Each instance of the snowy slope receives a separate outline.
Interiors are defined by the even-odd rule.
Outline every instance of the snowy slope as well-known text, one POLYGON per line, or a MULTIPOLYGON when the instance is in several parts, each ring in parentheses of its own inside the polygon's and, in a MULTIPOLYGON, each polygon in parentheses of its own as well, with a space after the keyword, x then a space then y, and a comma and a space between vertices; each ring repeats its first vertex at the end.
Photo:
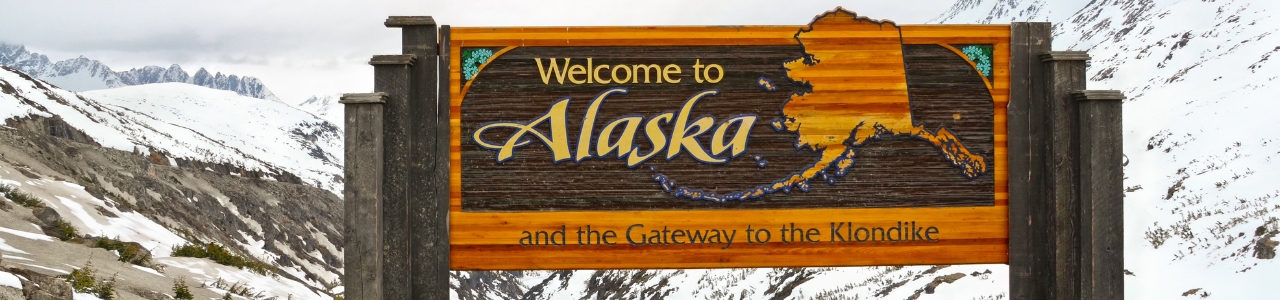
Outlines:
POLYGON ((240 95, 277 101, 281 101, 259 80, 252 77, 241 77, 233 74, 211 73, 202 68, 193 74, 189 74, 176 64, 166 68, 151 66, 120 72, 115 71, 101 62, 81 56, 76 58, 53 62, 45 55, 28 51, 24 46, 0 43, 0 65, 8 66, 67 90, 79 92, 102 89, 156 83, 180 82, 222 90, 233 91, 240 95))
POLYGON ((1126 170, 1126 268, 1134 274, 1126 277, 1126 299, 1170 299, 1194 290, 1193 294, 1228 299, 1268 298, 1275 293, 1266 283, 1280 276, 1280 265, 1273 260, 1280 205, 1280 141, 1263 130, 1280 125, 1273 112, 1280 110, 1276 97, 1280 88, 1274 81, 1280 77, 1280 66, 1270 57, 1280 50, 1280 39, 1271 35, 1280 30, 1280 21, 1272 15, 1280 11, 1280 1, 1054 1, 1050 7, 1041 1, 1010 2, 964 0, 934 21, 949 23, 1003 23, 1013 21, 1054 21, 1054 50, 1087 50, 1093 58, 1088 71, 1090 89, 1120 89, 1130 97, 1124 104, 1126 170))
MULTIPOLYGON (((301 299, 328 299, 302 283, 282 277, 256 274, 250 271, 216 264, 204 259, 171 256, 171 248, 189 242, 164 226, 134 210, 121 210, 124 199, 97 198, 75 183, 46 178, 34 179, 23 176, 18 169, 6 162, 0 160, 0 185, 15 187, 43 201, 45 205, 55 210, 81 233, 139 243, 151 252, 156 269, 115 262, 113 255, 103 256, 99 253, 95 263, 112 271, 130 285, 158 282, 152 289, 165 291, 170 281, 181 278, 196 283, 212 283, 220 280, 233 283, 245 283, 265 297, 301 299), (153 276, 166 276, 170 277, 157 281, 153 276)), ((90 256, 66 255, 64 251, 93 251, 82 245, 63 242, 40 233, 38 226, 8 212, 0 212, 8 219, 0 223, 0 254, 13 265, 44 271, 51 271, 57 275, 67 274, 70 269, 77 268, 86 260, 95 260, 90 256)), ((208 288, 215 294, 222 295, 224 289, 208 288)), ((287 273, 291 268, 280 268, 287 273)), ((77 294, 78 299, 87 294, 77 294)), ((0 281, 6 273, 0 273, 0 281)))
POLYGON ((326 120, 340 128, 344 125, 343 116, 344 118, 344 106, 337 102, 341 94, 332 94, 328 95, 321 95, 313 96, 304 101, 293 106, 299 109, 311 113, 322 119, 326 120))
POLYGON ((180 157, 195 157, 205 161, 239 163, 250 169, 266 170, 278 169, 290 172, 308 180, 303 181, 341 194, 340 182, 333 181, 341 172, 342 139, 332 124, 282 103, 236 95, 235 93, 179 83, 162 83, 85 92, 85 96, 107 105, 131 112, 150 121, 150 126, 170 135, 169 139, 151 140, 151 146, 166 150, 172 155, 180 157))
MULTIPOLYGON (((194 172, 214 174, 211 169, 189 170, 168 167, 163 170, 92 166, 79 166, 59 174, 44 167, 30 168, 9 161, 23 161, 28 166, 39 165, 30 158, 37 150, 15 151, 20 143, 4 142, 7 158, 0 159, 0 184, 11 186, 42 200, 82 233, 140 243, 154 254, 158 263, 170 266, 171 274, 206 283, 222 280, 251 284, 255 290, 282 298, 327 299, 319 292, 341 281, 341 229, 333 226, 334 211, 340 227, 340 200, 336 196, 315 194, 341 194, 341 154, 342 140, 338 128, 321 119, 280 102, 240 96, 235 93, 179 83, 152 84, 78 93, 62 90, 7 67, 0 67, 0 120, 19 120, 27 116, 55 117, 81 131, 104 147, 165 157, 159 164, 192 160, 233 166, 238 170, 255 170, 265 173, 262 179, 290 178, 281 174, 296 174, 303 183, 328 190, 308 192, 293 183, 270 188, 269 184, 233 181, 250 176, 249 172, 223 172, 219 181, 188 176, 166 175, 162 172, 194 172), (276 276, 263 276, 194 259, 168 257, 170 247, 186 242, 191 233, 203 241, 221 241, 274 266, 281 272, 276 276), (98 178, 114 194, 94 196, 84 184, 87 179, 98 185, 98 178), (124 202, 147 207, 146 214, 121 208, 124 202), (20 174, 19 168, 47 175, 39 178, 20 174), (87 175, 84 170, 107 172, 106 177, 87 175), (146 186, 129 194, 125 186, 146 186), (163 177, 166 184, 178 185, 178 189, 154 182, 163 177), (183 229, 183 237, 176 236, 177 228, 183 229)), ((45 244, 14 240, 11 231, 35 228, 20 217, 0 217, 1 245, 6 259, 17 253, 38 261, 58 260, 58 252, 40 251, 48 247, 66 248, 68 244, 42 239, 45 244)), ((41 156, 55 155, 50 164, 77 164, 76 160, 49 153, 41 156)), ((32 263, 66 272, 68 266, 32 263)), ((88 154, 100 163, 121 161, 88 154)), ((15 128, 1 126, 0 130, 15 132, 15 128)), ((59 152, 84 153, 67 149, 59 152)))
POLYGON ((279 102, 241 96, 231 92, 178 83, 166 83, 101 90, 77 94, 34 81, 22 74, 6 68, 0 71, 0 87, 4 87, 6 93, 0 93, 0 120, 32 114, 49 117, 58 115, 72 126, 84 131, 103 146, 127 151, 157 149, 172 158, 192 159, 212 163, 225 163, 246 169, 275 173, 287 172, 300 177, 302 182, 313 185, 341 194, 342 139, 337 128, 324 120, 279 102))

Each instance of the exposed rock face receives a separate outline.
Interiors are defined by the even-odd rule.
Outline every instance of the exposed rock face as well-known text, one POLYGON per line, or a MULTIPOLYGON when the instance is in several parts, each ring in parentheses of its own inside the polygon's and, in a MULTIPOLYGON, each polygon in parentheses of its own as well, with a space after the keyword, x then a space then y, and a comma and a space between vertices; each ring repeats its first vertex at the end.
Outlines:
POLYGON ((0 299, 11 300, 19 300, 24 299, 24 297, 21 289, 16 288, 7 286, 0 286, 0 299))
POLYGON ((72 300, 74 295, 71 285, 64 280, 25 269, 17 268, 9 268, 8 272, 24 277, 28 280, 21 280, 23 288, 23 296, 30 300, 72 300))
POLYGON ((152 256, 151 251, 146 248, 141 244, 136 242, 118 241, 113 240, 108 237, 86 237, 79 241, 86 246, 103 248, 100 243, 120 243, 121 247, 126 250, 116 252, 116 255, 120 256, 119 261, 136 265, 141 266, 154 268, 155 267, 152 263, 152 256))
POLYGON ((1255 243, 1253 251, 1253 256, 1260 259, 1274 259, 1276 256, 1276 250, 1277 246, 1280 246, 1280 241, 1271 240, 1277 235, 1277 232, 1271 232, 1260 237, 1255 243))
POLYGON ((261 81, 253 77, 243 77, 231 74, 211 73, 201 67, 193 76, 189 74, 176 64, 166 68, 155 66, 148 66, 121 72, 114 71, 109 67, 99 61, 90 59, 83 56, 52 63, 47 56, 29 51, 22 45, 0 44, 0 65, 9 66, 38 78, 48 81, 62 88, 77 92, 98 89, 156 83, 179 82, 235 92, 240 95, 276 101, 280 101, 261 81))

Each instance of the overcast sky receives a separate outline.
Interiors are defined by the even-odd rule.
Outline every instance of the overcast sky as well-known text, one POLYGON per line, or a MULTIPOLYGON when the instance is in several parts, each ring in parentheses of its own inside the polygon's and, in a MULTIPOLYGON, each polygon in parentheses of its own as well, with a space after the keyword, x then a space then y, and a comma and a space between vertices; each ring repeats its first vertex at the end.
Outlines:
POLYGON ((399 54, 399 30, 381 25, 388 15, 432 15, 438 23, 456 26, 572 26, 595 25, 804 25, 818 14, 840 5, 874 19, 890 19, 902 24, 924 23, 949 8, 955 0, 887 1, 687 1, 665 0, 624 1, 540 1, 487 1, 467 0, 445 1, 160 1, 140 0, 118 1, 38 1, 0 0, 0 42, 26 45, 29 50, 45 54, 55 61, 82 55, 102 61, 118 72, 148 65, 166 66, 178 63, 191 74, 201 66, 215 72, 258 77, 284 102, 297 103, 312 95, 371 91, 373 70, 365 63, 372 54, 399 54))

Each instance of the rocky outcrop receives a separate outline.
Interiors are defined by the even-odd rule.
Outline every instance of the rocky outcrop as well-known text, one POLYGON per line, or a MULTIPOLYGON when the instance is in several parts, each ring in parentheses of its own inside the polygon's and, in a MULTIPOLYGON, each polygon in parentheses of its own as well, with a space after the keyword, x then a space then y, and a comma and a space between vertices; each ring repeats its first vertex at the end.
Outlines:
POLYGON ((49 135, 77 142, 97 146, 101 146, 85 133, 75 128, 63 121, 61 117, 57 116, 50 118, 32 115, 24 117, 6 119, 4 125, 22 130, 34 132, 45 132, 49 135))
POLYGON ((156 83, 179 82, 235 92, 240 95, 276 101, 280 101, 258 78, 218 73, 213 74, 202 68, 192 75, 183 70, 179 65, 174 64, 167 68, 155 66, 148 66, 121 72, 114 71, 100 61, 87 58, 83 56, 52 63, 47 56, 31 52, 21 45, 11 45, 0 43, 0 65, 10 66, 18 70, 57 85, 62 88, 79 92, 89 90, 156 83), (95 80, 89 81, 79 77, 88 77, 95 80))
POLYGON ((21 281, 23 289, 22 293, 25 298, 29 300, 73 300, 74 292, 71 285, 62 279, 32 271, 20 268, 11 268, 6 271, 26 279, 21 281))
POLYGON ((1272 240, 1278 233, 1275 231, 1268 232, 1264 231, 1264 227, 1259 227, 1259 232, 1267 232, 1260 236, 1253 245, 1253 256, 1260 259, 1274 259, 1276 256, 1276 250, 1277 246, 1280 246, 1280 241, 1272 240))

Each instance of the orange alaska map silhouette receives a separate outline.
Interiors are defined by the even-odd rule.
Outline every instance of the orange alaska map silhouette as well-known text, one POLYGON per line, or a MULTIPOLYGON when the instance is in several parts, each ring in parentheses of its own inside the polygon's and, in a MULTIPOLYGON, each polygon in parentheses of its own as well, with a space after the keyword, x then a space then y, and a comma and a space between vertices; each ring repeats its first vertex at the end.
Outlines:
POLYGON ((855 161, 856 149, 868 142, 887 137, 910 136, 930 143, 970 180, 988 171, 984 158, 969 151, 960 140, 944 127, 931 130, 912 121, 900 27, 891 21, 870 19, 841 8, 817 16, 806 28, 800 29, 795 36, 806 52, 801 57, 784 63, 788 78, 811 86, 811 91, 791 95, 782 108, 783 118, 772 122, 774 128, 797 134, 796 148, 801 150, 820 151, 821 157, 810 166, 773 183, 747 190, 721 194, 681 187, 672 189, 665 178, 657 178, 667 190, 677 197, 718 202, 750 200, 778 191, 789 192, 794 187, 807 192, 813 179, 818 179, 834 184, 835 177, 843 177, 855 161))

